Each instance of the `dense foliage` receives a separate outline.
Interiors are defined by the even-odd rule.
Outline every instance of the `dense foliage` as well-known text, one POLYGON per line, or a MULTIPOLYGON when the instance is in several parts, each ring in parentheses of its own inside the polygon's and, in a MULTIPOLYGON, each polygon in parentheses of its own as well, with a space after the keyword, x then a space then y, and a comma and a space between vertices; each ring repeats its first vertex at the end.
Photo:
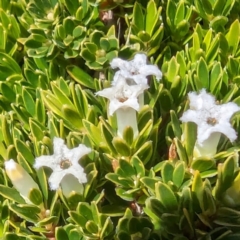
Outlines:
MULTIPOLYGON (((47 0, 0 0, 0 202, 0 239, 13 240, 35 240, 54 239, 58 240, 103 239, 135 240, 139 239, 210 240, 227 240, 240 239, 240 195, 239 138, 232 142, 222 134, 215 156, 195 157, 193 152, 197 136, 195 123, 189 122, 183 123, 179 120, 189 107, 188 92, 198 92, 203 89, 215 96, 219 104, 233 102, 240 106, 240 50, 239 46, 240 26, 239 20, 240 6, 239 0, 47 0), (160 82, 153 76, 148 77, 149 88, 144 93, 144 105, 137 114, 139 134, 134 138, 132 127, 125 128, 122 136, 118 135, 115 115, 110 116, 108 112, 109 100, 94 94, 110 86, 116 71, 109 66, 115 57, 130 60, 138 53, 146 53, 150 64, 156 65, 164 73, 160 82), (49 168, 34 169, 35 158, 53 154, 53 140, 55 136, 64 140, 70 150, 82 143, 93 150, 81 159, 80 163, 87 175, 87 182, 83 184, 80 192, 73 192, 67 198, 60 189, 54 191, 49 188, 48 179, 51 173, 49 168), (4 162, 12 158, 29 173, 40 188, 29 191, 30 202, 26 202, 13 185, 4 168, 4 162)), ((240 137, 240 116, 237 112, 231 119, 232 125, 240 137)))

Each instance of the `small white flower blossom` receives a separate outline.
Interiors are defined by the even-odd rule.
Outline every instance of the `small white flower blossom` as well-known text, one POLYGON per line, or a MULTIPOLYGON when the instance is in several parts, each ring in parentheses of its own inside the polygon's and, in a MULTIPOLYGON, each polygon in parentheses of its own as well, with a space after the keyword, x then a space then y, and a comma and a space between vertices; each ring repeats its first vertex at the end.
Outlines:
MULTIPOLYGON (((144 54, 136 54, 133 60, 129 61, 122 60, 121 58, 114 58, 110 64, 113 69, 117 68, 121 69, 115 73, 120 73, 126 79, 132 79, 135 83, 136 84, 147 84, 147 76, 151 75, 155 76, 158 81, 162 78, 162 74, 158 67, 154 65, 147 65, 147 56, 144 54)), ((117 74, 115 74, 112 84, 115 85, 118 81, 119 79, 117 74)))
POLYGON ((109 114, 112 115, 117 110, 121 108, 125 108, 123 109, 129 108, 136 109, 134 110, 139 111, 139 103, 137 98, 140 94, 144 92, 144 90, 148 88, 148 84, 128 85, 122 76, 121 81, 120 81, 115 85, 109 88, 107 88, 97 92, 96 95, 98 95, 109 99, 110 100, 109 107, 109 114))
POLYGON ((80 166, 78 162, 80 158, 81 158, 85 155, 90 153, 91 149, 82 144, 77 147, 72 149, 68 149, 66 145, 64 144, 64 140, 60 138, 55 137, 53 141, 54 151, 53 155, 48 156, 46 155, 35 158, 35 162, 34 167, 37 169, 44 166, 51 168, 53 171, 49 179, 49 184, 51 189, 54 190, 58 189, 64 177, 69 174, 74 176, 78 181, 80 183, 86 183, 87 181, 86 174, 84 173, 84 169, 80 166))
POLYGON ((198 127, 197 130, 197 145, 202 146, 204 141, 206 141, 212 134, 221 133, 228 137, 230 141, 234 141, 237 137, 235 130, 231 127, 230 120, 234 113, 240 110, 239 106, 234 103, 230 102, 225 104, 216 104, 214 96, 207 93, 205 89, 202 89, 199 94, 192 92, 188 94, 190 101, 190 109, 186 111, 180 119, 183 122, 192 122, 196 123, 198 127))

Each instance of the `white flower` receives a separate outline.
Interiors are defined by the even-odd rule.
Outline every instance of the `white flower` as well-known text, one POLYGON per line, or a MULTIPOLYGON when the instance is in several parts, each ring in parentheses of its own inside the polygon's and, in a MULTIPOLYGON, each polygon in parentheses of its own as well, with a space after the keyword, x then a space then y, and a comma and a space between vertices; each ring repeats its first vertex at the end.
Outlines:
POLYGON ((109 108, 109 114, 112 115, 117 110, 121 108, 125 108, 123 109, 130 108, 135 109, 137 112, 139 109, 139 103, 137 98, 144 90, 148 88, 148 84, 128 85, 122 76, 121 81, 120 81, 115 85, 110 88, 103 89, 102 91, 99 91, 95 94, 106 98, 110 99, 109 108))
POLYGON ((216 104, 215 99, 212 95, 208 94, 205 89, 202 89, 199 94, 192 92, 188 94, 190 101, 190 109, 185 112, 184 113, 180 120, 184 122, 192 122, 196 123, 198 127, 197 130, 197 142, 201 147, 205 141, 214 133, 221 133, 228 137, 230 141, 234 141, 237 137, 235 130, 231 127, 230 120, 231 116, 236 112, 240 110, 240 109, 236 104, 231 102, 224 104, 216 104))
MULTIPOLYGON (((136 84, 147 84, 147 76, 152 75, 156 76, 156 79, 159 80, 162 78, 162 74, 158 67, 154 65, 147 65, 147 56, 144 54, 136 54, 133 60, 129 61, 122 60, 121 58, 114 58, 110 64, 113 69, 118 68, 120 69, 117 73, 120 72, 122 76, 123 75, 125 79, 132 79, 135 83, 136 84)), ((117 75, 115 73, 115 76, 112 84, 115 85, 118 81, 119 79, 117 75)))
POLYGON ((9 160, 4 162, 6 172, 13 185, 20 194, 25 200, 27 203, 31 203, 31 202, 28 197, 29 197, 29 194, 32 189, 39 189, 38 185, 36 183, 23 167, 17 163, 12 159, 9 160))
POLYGON ((86 183, 87 181, 86 174, 84 173, 84 169, 80 166, 78 162, 80 158, 87 154, 91 152, 91 149, 82 144, 77 147, 72 149, 68 149, 64 143, 63 139, 55 137, 53 141, 54 151, 53 155, 49 156, 44 155, 36 158, 35 161, 34 167, 37 169, 44 166, 51 168, 53 171, 49 179, 49 184, 51 189, 54 190, 58 189, 64 177, 69 174, 74 176, 78 181, 80 183, 86 183))

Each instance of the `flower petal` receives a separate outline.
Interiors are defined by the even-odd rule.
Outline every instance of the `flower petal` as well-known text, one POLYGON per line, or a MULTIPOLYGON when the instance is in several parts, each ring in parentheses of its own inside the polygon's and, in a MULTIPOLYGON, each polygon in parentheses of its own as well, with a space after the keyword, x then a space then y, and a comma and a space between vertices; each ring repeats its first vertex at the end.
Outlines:
POLYGON ((152 75, 156 76, 156 79, 159 80, 162 78, 162 73, 158 68, 157 66, 151 65, 144 65, 146 66, 142 66, 139 70, 140 75, 139 73, 139 75, 147 76, 152 75))
POLYGON ((61 160, 61 159, 55 157, 57 156, 52 155, 50 156, 45 155, 35 158, 35 162, 33 166, 34 166, 35 169, 39 169, 41 167, 45 166, 51 168, 53 170, 57 167, 61 160))
POLYGON ((73 165, 77 164, 78 166, 78 163, 79 159, 83 157, 84 155, 89 154, 92 150, 84 145, 82 144, 81 144, 77 147, 72 149, 68 149, 68 148, 63 150, 63 156, 67 159, 71 161, 73 165))
POLYGON ((130 99, 125 100, 127 101, 121 102, 116 99, 112 99, 114 100, 110 101, 109 108, 109 114, 112 116, 114 112, 120 108, 130 108, 128 107, 135 109, 137 111, 139 111, 139 104, 137 98, 128 98, 130 99))

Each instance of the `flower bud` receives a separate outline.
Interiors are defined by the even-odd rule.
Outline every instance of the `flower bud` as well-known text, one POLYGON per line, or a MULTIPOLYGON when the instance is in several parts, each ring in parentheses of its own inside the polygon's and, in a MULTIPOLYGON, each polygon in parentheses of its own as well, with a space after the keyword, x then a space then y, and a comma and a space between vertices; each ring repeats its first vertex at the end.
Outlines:
POLYGON ((29 197, 29 194, 32 189, 39 189, 38 185, 36 183, 23 167, 21 166, 12 159, 8 160, 10 161, 5 161, 5 169, 7 174, 13 185, 20 194, 24 199, 26 202, 27 203, 31 203, 31 202, 28 197, 29 197))

